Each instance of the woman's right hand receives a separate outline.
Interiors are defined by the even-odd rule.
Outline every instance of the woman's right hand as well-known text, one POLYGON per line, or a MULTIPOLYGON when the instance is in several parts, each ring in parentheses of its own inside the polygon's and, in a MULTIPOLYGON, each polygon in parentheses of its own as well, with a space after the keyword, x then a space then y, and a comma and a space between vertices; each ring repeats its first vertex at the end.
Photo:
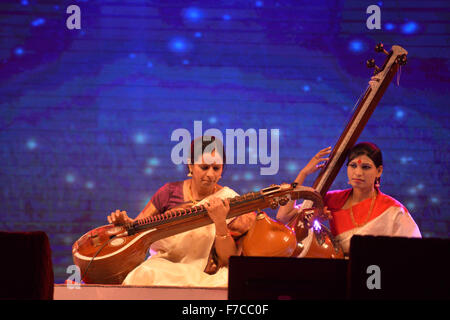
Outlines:
POLYGON ((126 211, 123 211, 117 210, 113 212, 107 217, 108 222, 115 225, 123 225, 127 223, 133 222, 133 219, 129 218, 127 215, 126 211))

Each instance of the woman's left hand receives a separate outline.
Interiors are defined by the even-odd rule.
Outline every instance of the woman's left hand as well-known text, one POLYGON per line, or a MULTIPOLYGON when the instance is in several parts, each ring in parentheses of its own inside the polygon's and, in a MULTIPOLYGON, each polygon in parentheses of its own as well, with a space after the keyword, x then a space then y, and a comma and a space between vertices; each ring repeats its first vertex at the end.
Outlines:
POLYGON ((205 206, 209 216, 214 223, 217 224, 225 223, 226 225, 226 219, 230 208, 228 199, 224 200, 214 197, 210 199, 209 199, 205 206))
POLYGON ((301 172, 305 174, 306 176, 311 174, 324 167, 326 163, 329 159, 328 154, 330 154, 332 149, 331 150, 331 146, 326 148, 319 151, 308 163, 302 170, 301 172))

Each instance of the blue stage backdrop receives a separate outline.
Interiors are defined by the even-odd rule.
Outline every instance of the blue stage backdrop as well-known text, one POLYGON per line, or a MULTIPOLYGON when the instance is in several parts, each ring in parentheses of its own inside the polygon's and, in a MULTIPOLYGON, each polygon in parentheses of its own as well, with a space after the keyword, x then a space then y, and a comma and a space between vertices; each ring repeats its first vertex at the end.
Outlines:
MULTIPOLYGON (((227 165, 222 182, 241 194, 273 184, 293 181, 299 171, 318 150, 335 144, 351 115, 353 107, 366 88, 372 73, 364 63, 372 57, 380 67, 386 56, 374 52, 375 45, 382 41, 388 50, 396 43, 408 51, 408 62, 391 84, 358 140, 376 142, 384 152, 384 170, 381 190, 404 203, 426 237, 449 237, 449 231, 449 40, 449 1, 433 1, 253 0, 181 1, 120 0, 100 1, 7 0, 0 3, 0 132, 1 230, 14 231, 42 230, 48 233, 51 242, 56 281, 62 283, 68 276, 65 269, 72 264, 71 245, 84 233, 107 222, 105 217, 115 209, 126 210, 132 218, 140 212, 156 190, 166 182, 186 179, 186 166, 174 164, 171 153, 178 141, 170 141, 175 129, 186 129, 194 136, 194 121, 201 121, 203 131, 214 128, 225 134, 227 129, 267 129, 271 146, 270 133, 278 129, 279 149, 279 170, 274 175, 262 175, 260 169, 266 167, 254 150, 249 150, 244 164, 227 165), (381 15, 381 29, 369 29, 366 23, 371 14, 365 12, 370 5, 378 5, 381 15), (74 4, 80 8, 80 20, 75 19, 68 7, 74 4)), ((342 169, 331 189, 347 188, 346 170, 342 169)), ((316 175, 309 177, 305 184, 312 185, 316 175)))

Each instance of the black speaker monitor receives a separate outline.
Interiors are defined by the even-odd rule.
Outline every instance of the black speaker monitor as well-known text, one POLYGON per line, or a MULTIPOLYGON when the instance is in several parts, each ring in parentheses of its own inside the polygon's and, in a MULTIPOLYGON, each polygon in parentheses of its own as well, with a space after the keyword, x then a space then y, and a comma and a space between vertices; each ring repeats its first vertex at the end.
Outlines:
POLYGON ((345 299, 346 293, 346 286, 347 260, 301 258, 248 257, 238 256, 230 257, 229 274, 228 299, 233 300, 291 300, 305 299, 309 300, 334 299, 345 299))
POLYGON ((351 240, 350 249, 348 294, 350 299, 382 299, 386 300, 435 299, 449 299, 450 286, 449 277, 450 268, 449 259, 450 239, 422 238, 386 237, 376 236, 362 236, 354 235, 351 240))

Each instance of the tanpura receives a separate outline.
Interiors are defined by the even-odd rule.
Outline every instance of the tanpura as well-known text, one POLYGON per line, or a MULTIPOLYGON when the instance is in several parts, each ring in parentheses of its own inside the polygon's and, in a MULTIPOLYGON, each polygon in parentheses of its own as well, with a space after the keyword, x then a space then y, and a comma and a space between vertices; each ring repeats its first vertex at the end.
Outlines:
POLYGON ((245 236, 243 240, 243 256, 250 256, 285 257, 296 257, 300 255, 304 249, 303 241, 308 234, 308 229, 312 225, 315 235, 305 257, 314 258, 333 258, 340 259, 344 258, 344 253, 340 245, 336 242, 327 228, 318 221, 327 219, 320 214, 320 208, 312 208, 304 211, 296 216, 296 220, 302 220, 298 228, 291 227, 271 218, 265 212, 259 212, 254 223, 245 236))
MULTIPOLYGON (((383 65, 379 67, 375 65, 374 59, 371 59, 366 62, 367 67, 374 68, 374 74, 367 88, 357 106, 352 116, 334 147, 325 166, 321 170, 313 185, 313 189, 320 193, 323 199, 324 198, 342 166, 349 151, 356 142, 368 121, 388 87, 391 81, 401 66, 406 64, 408 52, 403 48, 397 45, 392 46, 390 51, 385 50, 383 43, 378 43, 375 48, 376 52, 383 53, 387 55, 383 65)), ((317 251, 317 244, 323 243, 330 244, 327 239, 320 236, 330 234, 329 240, 333 239, 329 230, 324 225, 316 224, 305 227, 300 214, 287 224, 297 230, 297 237, 301 234, 300 239, 307 233, 305 229, 309 228, 308 233, 311 238, 311 230, 314 230, 315 237, 310 241, 303 241, 304 246, 303 249, 306 253, 301 255, 308 257, 317 257, 321 254, 321 250, 317 251), (322 232, 317 232, 314 227, 321 228, 322 232)), ((304 201, 301 207, 302 211, 315 206, 311 201, 304 201)))
POLYGON ((247 255, 276 256, 298 256, 316 258, 343 258, 344 254, 342 248, 334 239, 330 231, 322 222, 329 218, 323 216, 323 204, 322 199, 326 194, 342 166, 348 151, 357 140, 387 88, 400 66, 405 65, 407 60, 407 51, 400 46, 394 45, 389 52, 385 50, 383 43, 378 43, 374 51, 388 55, 382 67, 377 67, 373 59, 367 61, 366 66, 374 69, 373 85, 368 86, 354 113, 334 147, 326 165, 319 174, 313 185, 313 189, 322 195, 314 201, 307 200, 302 204, 300 212, 285 226, 263 214, 259 214, 254 225, 248 232, 243 242, 243 253, 247 255), (294 249, 294 237, 297 243, 294 249), (304 241, 308 237, 309 241, 304 241))

